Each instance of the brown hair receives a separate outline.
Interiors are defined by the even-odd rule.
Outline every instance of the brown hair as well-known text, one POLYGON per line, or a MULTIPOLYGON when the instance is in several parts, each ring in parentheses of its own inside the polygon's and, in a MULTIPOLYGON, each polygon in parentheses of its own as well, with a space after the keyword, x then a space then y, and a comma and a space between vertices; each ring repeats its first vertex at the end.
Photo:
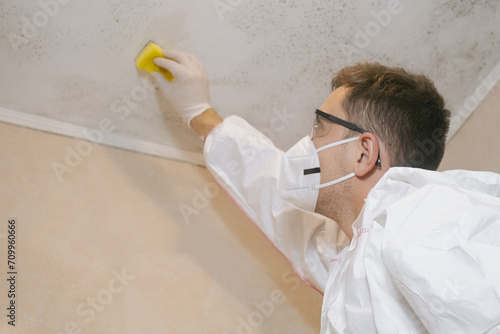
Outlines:
POLYGON ((391 167, 398 166, 422 168, 432 170, 437 170, 444 153, 445 142, 449 127, 450 110, 445 109, 443 97, 438 93, 432 81, 422 75, 416 75, 399 68, 388 67, 377 63, 362 63, 342 69, 332 80, 332 90, 344 86, 349 89, 342 104, 347 116, 347 120, 376 135, 384 144, 389 155, 391 167))

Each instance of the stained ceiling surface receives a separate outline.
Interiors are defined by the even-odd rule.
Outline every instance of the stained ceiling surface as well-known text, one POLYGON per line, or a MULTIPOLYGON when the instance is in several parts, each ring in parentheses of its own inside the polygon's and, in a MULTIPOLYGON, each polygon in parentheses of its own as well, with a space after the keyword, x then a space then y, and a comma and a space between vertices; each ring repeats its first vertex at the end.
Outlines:
POLYGON ((333 74, 344 66, 363 61, 376 61, 426 74, 435 82, 453 113, 452 133, 456 131, 488 89, 500 58, 500 1, 371 1, 349 0, 254 1, 232 0, 199 1, 189 0, 92 0, 86 1, 52 0, 31 1, 1 0, 0 5, 0 49, 0 106, 4 115, 11 111, 30 117, 37 116, 90 130, 101 128, 106 136, 116 135, 129 140, 138 140, 192 152, 201 152, 202 144, 198 137, 180 121, 154 88, 148 75, 134 67, 134 57, 150 39, 164 47, 194 53, 204 64, 210 78, 212 103, 222 116, 240 115, 273 139, 280 148, 285 149, 309 132, 313 112, 329 94, 329 83, 333 74))

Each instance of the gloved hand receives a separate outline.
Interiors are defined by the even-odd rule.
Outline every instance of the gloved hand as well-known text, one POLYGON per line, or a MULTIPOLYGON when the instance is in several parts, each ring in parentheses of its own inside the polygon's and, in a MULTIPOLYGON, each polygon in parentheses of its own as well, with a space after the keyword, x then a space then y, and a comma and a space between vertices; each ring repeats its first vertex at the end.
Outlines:
POLYGON ((171 72, 174 77, 173 82, 168 82, 159 72, 151 72, 158 84, 160 89, 166 98, 190 128, 190 121, 211 107, 209 100, 209 86, 206 72, 200 61, 192 54, 169 50, 163 50, 163 54, 165 58, 154 58, 155 64, 166 69, 171 72))

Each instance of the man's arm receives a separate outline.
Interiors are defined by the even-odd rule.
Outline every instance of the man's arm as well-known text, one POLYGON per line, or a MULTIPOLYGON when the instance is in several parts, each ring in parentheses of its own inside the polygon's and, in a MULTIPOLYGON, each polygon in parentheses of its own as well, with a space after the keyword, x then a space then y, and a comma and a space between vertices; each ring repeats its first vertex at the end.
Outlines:
POLYGON ((191 127, 201 136, 206 137, 218 124, 222 123, 222 118, 218 114, 213 108, 209 108, 200 115, 193 118, 190 123, 191 127))
POLYGON ((171 50, 163 50, 164 58, 157 58, 154 60, 157 65, 166 68, 173 74, 174 78, 173 82, 168 82, 158 73, 153 73, 160 86, 163 93, 186 123, 202 136, 206 137, 214 127, 222 122, 221 118, 213 108, 211 108, 209 98, 209 87, 208 80, 205 69, 195 56, 187 53, 183 53, 171 50))
POLYGON ((174 78, 172 82, 168 82, 159 72, 152 72, 153 77, 156 79, 160 90, 173 108, 182 118, 187 125, 194 128, 199 134, 205 136, 218 124, 222 122, 221 118, 211 107, 210 102, 208 78, 205 69, 199 60, 192 54, 180 52, 172 50, 163 50, 163 57, 159 57, 154 59, 155 64, 166 69, 172 74, 174 78))
MULTIPOLYGON (((327 219, 321 216, 303 212, 291 207, 283 201, 279 194, 278 188, 281 160, 284 153, 273 144, 271 140, 238 116, 229 116, 222 124, 222 119, 210 105, 209 98, 208 80, 203 66, 193 55, 169 50, 163 50, 165 58, 154 58, 156 64, 169 70, 175 78, 169 83, 160 73, 153 73, 158 82, 162 93, 186 123, 199 134, 205 137, 204 152, 207 168, 216 180, 247 215, 271 241, 277 249, 288 258, 301 278, 321 291, 325 290, 330 259, 319 251, 319 243, 324 244, 323 237, 327 219)), ((348 240, 339 228, 329 233, 329 239, 336 240, 345 247, 342 240, 348 240)))

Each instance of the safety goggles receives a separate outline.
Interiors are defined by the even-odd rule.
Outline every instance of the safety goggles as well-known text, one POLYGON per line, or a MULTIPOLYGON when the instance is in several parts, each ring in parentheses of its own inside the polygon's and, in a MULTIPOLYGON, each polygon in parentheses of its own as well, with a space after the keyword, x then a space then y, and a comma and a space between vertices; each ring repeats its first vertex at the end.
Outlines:
MULTIPOLYGON (((315 113, 315 117, 312 131, 311 135, 311 139, 317 137, 321 137, 325 136, 329 134, 332 122, 339 124, 351 130, 362 134, 368 132, 354 124, 322 111, 317 109, 315 113)), ((380 155, 380 151, 379 151, 377 160, 376 165, 380 167, 381 166, 380 155)))

